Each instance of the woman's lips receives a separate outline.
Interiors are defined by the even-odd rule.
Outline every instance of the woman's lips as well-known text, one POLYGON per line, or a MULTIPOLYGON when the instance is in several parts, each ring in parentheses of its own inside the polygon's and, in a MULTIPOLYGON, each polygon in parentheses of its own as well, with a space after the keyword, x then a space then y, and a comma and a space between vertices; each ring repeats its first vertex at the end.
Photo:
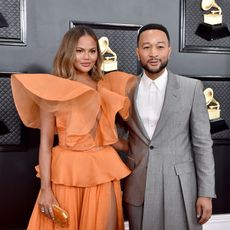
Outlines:
POLYGON ((91 63, 81 63, 81 65, 85 67, 89 67, 91 63))

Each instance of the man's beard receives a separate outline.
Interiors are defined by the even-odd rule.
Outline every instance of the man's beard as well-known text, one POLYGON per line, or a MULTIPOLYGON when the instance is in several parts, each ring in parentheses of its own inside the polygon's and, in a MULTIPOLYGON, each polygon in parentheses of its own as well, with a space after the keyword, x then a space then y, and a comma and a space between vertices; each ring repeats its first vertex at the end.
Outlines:
POLYGON ((140 60, 140 63, 143 69, 148 72, 154 74, 159 73, 167 66, 168 62, 168 60, 164 61, 166 62, 161 62, 161 65, 158 67, 160 68, 154 69, 149 68, 147 64, 143 64, 140 60))

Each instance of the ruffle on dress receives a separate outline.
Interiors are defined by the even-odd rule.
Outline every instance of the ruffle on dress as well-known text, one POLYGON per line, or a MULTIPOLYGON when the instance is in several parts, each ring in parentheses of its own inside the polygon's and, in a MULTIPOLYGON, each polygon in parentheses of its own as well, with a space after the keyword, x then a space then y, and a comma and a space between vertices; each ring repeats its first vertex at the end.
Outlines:
MULTIPOLYGON (((98 149, 87 151, 83 151, 79 152, 66 150, 61 148, 60 146, 56 146, 52 152, 51 179, 54 184, 58 184, 62 185, 80 187, 89 187, 94 186, 116 180, 117 181, 129 175, 130 171, 126 165, 122 161, 116 151, 110 146, 105 147, 98 149)), ((37 177, 40 177, 39 166, 36 165, 37 177)))
POLYGON ((105 73, 104 79, 101 83, 103 86, 111 91, 115 92, 120 95, 127 96, 132 89, 136 86, 137 82, 137 77, 134 75, 127 73, 119 71, 113 71, 115 72, 110 72, 106 74, 105 73))
POLYGON ((57 128, 61 133, 64 139, 61 143, 65 144, 70 148, 78 150, 93 147, 95 144, 85 144, 85 141, 91 139, 89 134, 95 124, 99 112, 101 111, 97 133, 96 143, 102 145, 108 145, 117 142, 117 136, 115 124, 115 117, 118 112, 124 119, 128 119, 130 102, 123 92, 124 86, 127 80, 116 79, 117 91, 111 91, 111 82, 109 82, 107 76, 98 83, 98 89, 96 90, 89 87, 81 83, 74 81, 57 77, 49 74, 14 74, 11 79, 12 89, 15 104, 19 114, 24 124, 29 127, 36 128, 40 128, 40 108, 52 112, 56 115, 57 128), (119 84, 122 90, 118 90, 119 84), (82 148, 78 145, 82 142, 82 148))
POLYGON ((63 112, 67 111, 70 112, 74 109, 73 113, 75 113, 74 115, 78 117, 78 121, 79 129, 82 133, 86 133, 93 125, 95 121, 97 112, 99 105, 99 98, 96 91, 87 86, 74 81, 57 77, 52 75, 46 74, 14 74, 11 78, 11 83, 13 96, 18 113, 23 122, 27 127, 36 128, 40 128, 40 108, 41 108, 50 112, 63 112), (91 120, 90 118, 87 123, 82 124, 82 120, 85 120, 86 112, 90 113, 91 120))

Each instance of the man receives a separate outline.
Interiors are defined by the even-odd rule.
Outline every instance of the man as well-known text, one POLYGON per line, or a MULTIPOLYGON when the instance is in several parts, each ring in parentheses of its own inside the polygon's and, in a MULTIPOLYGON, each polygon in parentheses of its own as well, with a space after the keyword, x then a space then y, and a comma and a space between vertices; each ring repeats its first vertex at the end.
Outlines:
POLYGON ((157 24, 149 24, 142 27, 138 33, 136 50, 138 58, 143 68, 143 73, 131 98, 133 102, 133 110, 127 124, 129 128, 129 151, 126 164, 133 170, 132 174, 125 179, 124 194, 124 200, 131 230, 200 230, 205 222, 210 218, 212 211, 212 199, 215 195, 214 182, 214 163, 212 149, 212 142, 210 134, 210 126, 201 81, 176 75, 170 72, 166 68, 171 51, 169 34, 164 26, 157 24))

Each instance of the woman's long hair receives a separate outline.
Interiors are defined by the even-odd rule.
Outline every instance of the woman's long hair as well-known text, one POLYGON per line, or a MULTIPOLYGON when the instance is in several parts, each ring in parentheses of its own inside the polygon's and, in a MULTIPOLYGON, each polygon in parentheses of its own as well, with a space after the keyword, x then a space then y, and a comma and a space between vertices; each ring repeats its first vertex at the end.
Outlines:
POLYGON ((102 62, 102 58, 98 41, 97 37, 93 30, 89 27, 84 25, 79 25, 74 27, 67 32, 66 33, 63 38, 60 46, 58 50, 54 59, 53 66, 53 74, 60 77, 69 79, 74 80, 76 75, 75 65, 76 53, 75 55, 76 45, 77 43, 82 36, 87 35, 91 36, 95 41, 97 45, 98 58, 94 66, 90 71, 89 73, 93 80, 98 81, 102 78, 103 75, 101 69, 102 62))

